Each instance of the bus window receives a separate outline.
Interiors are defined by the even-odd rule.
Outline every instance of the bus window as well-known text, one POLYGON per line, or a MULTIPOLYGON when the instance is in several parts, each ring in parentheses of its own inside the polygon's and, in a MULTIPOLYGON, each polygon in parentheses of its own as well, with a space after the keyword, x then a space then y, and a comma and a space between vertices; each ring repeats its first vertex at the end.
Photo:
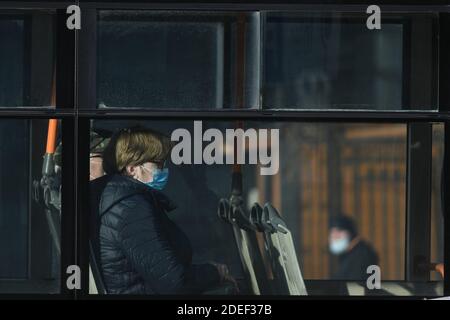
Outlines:
POLYGON ((58 137, 57 129, 62 127, 54 119, 51 139, 48 138, 49 120, 1 119, 0 124, 0 196, 0 262, 0 293, 58 293, 60 280, 60 231, 61 209, 60 194, 62 167, 61 156, 62 146, 58 137), (46 154, 46 147, 54 145, 53 151, 46 154), (45 158, 49 158, 47 169, 43 170, 45 158), (49 201, 44 201, 44 197, 49 201))
POLYGON ((29 196, 26 192, 22 192, 28 187, 28 147, 28 134, 27 121, 7 121, 3 120, 0 125, 1 131, 0 138, 2 139, 1 146, 1 165, 2 175, 0 194, 1 215, 0 222, 2 251, 0 249, 1 261, 9 261, 10 263, 2 263, 0 267, 0 278, 12 278, 23 279, 27 277, 28 251, 28 210, 29 196))
POLYGON ((259 101, 259 17, 257 13, 245 14, 229 13, 169 12, 101 10, 98 14, 97 43, 97 107, 102 108, 160 108, 196 109, 257 108, 259 101), (238 92, 242 86, 245 93, 245 100, 241 101, 236 98, 243 95, 238 92), (245 65, 247 77, 240 77, 245 65))
POLYGON ((425 14, 397 15, 387 12, 383 12, 383 29, 374 31, 367 29, 365 16, 361 17, 356 14, 335 12, 331 13, 269 13, 265 14, 264 73, 263 108, 300 109, 406 110, 437 110, 436 77, 437 45, 436 14, 425 14))
POLYGON ((0 93, 0 107, 51 107, 51 100, 52 80, 54 72, 54 11, 14 11, 0 12, 0 40, 2 44, 2 49, 0 53, 0 85, 2 89, 0 93))
MULTIPOLYGON (((273 253, 265 252, 269 239, 249 217, 256 203, 265 208, 268 202, 278 212, 292 239, 292 250, 289 255, 296 255, 296 261, 286 262, 284 267, 291 268, 292 263, 305 283, 307 295, 442 295, 443 278, 431 266, 443 262, 442 215, 440 207, 439 181, 443 153, 442 124, 425 123, 430 129, 430 149, 410 149, 407 135, 414 136, 415 127, 407 123, 388 124, 366 123, 309 123, 286 121, 281 122, 190 120, 129 121, 100 120, 94 122, 93 130, 99 132, 148 128, 172 138, 175 145, 167 162, 170 177, 163 192, 178 205, 168 216, 187 236, 192 246, 193 262, 217 261, 226 264, 238 283, 242 294, 293 294, 291 288, 282 277, 277 271, 273 253), (242 201, 240 205, 244 222, 217 216, 217 205, 236 197, 234 175, 236 164, 240 164, 242 201), (419 166, 432 183, 428 186, 419 186, 419 190, 412 190, 410 185, 415 178, 408 171, 416 171, 419 166), (422 192, 419 201, 429 201, 429 210, 413 210, 406 197, 407 193, 422 192), (256 252, 262 253, 259 267, 254 265, 254 274, 249 273, 243 261, 256 252), (429 151, 433 158, 428 169, 415 161, 417 154, 408 156, 408 152, 419 152, 422 156, 429 151), (379 272, 380 288, 374 289, 367 284, 374 267, 379 272), (412 237, 431 245, 426 249, 408 244, 412 237), (255 289, 259 268, 264 271, 259 286, 255 289), (236 233, 236 224, 246 233, 243 238, 236 233), (420 281, 412 270, 423 268, 420 281), (416 256, 425 254, 425 260, 418 262, 416 256), (255 242, 245 249, 254 233, 255 242), (421 219, 429 220, 431 224, 420 224, 421 219)), ((287 251, 289 245, 281 243, 287 251)))

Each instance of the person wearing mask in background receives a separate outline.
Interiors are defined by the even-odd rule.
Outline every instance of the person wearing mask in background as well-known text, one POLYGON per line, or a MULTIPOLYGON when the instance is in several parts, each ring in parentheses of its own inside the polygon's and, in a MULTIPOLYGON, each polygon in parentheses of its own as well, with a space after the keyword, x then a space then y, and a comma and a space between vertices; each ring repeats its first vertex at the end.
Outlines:
POLYGON ((163 192, 169 177, 169 171, 165 164, 170 154, 171 144, 169 138, 159 133, 143 128, 121 129, 114 135, 103 153, 103 167, 109 179, 100 197, 98 239, 100 268, 107 293, 118 294, 198 294, 213 288, 224 282, 236 283, 229 274, 226 266, 218 263, 192 264, 192 250, 189 240, 180 228, 169 219, 167 213, 176 208, 163 192))
POLYGON ((378 265, 379 260, 377 254, 371 245, 367 242, 361 239, 357 232, 355 225, 352 219, 344 215, 340 215, 331 217, 329 227, 329 249, 332 254, 337 256, 338 260, 338 267, 336 271, 332 276, 332 279, 337 280, 352 280, 359 281, 366 280, 368 276, 367 271, 367 267, 371 265, 378 265))

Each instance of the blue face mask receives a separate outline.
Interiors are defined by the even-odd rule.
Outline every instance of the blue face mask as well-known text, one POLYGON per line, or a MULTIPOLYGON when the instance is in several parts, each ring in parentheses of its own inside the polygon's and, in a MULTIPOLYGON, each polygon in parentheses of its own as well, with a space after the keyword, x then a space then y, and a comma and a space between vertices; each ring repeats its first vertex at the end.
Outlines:
POLYGON ((345 252, 348 248, 350 244, 350 239, 347 237, 343 237, 345 238, 336 239, 331 241, 330 246, 329 245, 331 253, 335 255, 339 255, 345 252))
POLYGON ((157 190, 163 190, 166 185, 168 181, 169 172, 168 168, 166 168, 160 169, 158 168, 154 170, 153 175, 153 180, 150 182, 144 183, 148 186, 157 190))

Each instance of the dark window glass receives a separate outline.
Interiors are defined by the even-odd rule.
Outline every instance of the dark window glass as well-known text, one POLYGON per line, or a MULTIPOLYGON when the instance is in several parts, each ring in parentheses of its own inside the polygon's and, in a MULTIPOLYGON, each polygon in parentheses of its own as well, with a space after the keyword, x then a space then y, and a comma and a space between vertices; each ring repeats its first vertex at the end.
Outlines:
POLYGON ((54 68, 54 23, 53 14, 45 11, 41 12, 34 12, 15 11, 9 14, 2 10, 0 14, 0 40, 2 44, 2 49, 0 53, 0 107, 49 107, 51 103, 52 83, 54 68))
POLYGON ((30 198, 29 191, 29 130, 27 120, 0 120, 0 175, 2 178, 0 181, 0 262, 0 279, 8 278, 15 279, 22 279, 27 278, 28 272, 28 251, 29 205, 30 198))
POLYGON ((24 50, 24 36, 23 32, 24 24, 24 20, 8 20, 0 18, 0 38, 6 50, 1 50, 0 55, 0 82, 2 85, 2 89, 0 93, 0 105, 7 106, 17 106, 23 105, 24 101, 23 89, 24 83, 23 75, 24 50), (11 54, 13 52, 16 54, 11 54))
POLYGON ((266 13, 264 29, 264 69, 263 108, 324 109, 406 110, 437 110, 437 87, 436 52, 437 34, 435 26, 435 15, 409 15, 397 16, 384 13, 380 30, 369 30, 366 26, 366 18, 344 13, 323 14, 277 13, 266 13))
POLYGON ((100 11, 98 18, 97 77, 97 107, 176 108, 218 109, 227 108, 258 108, 259 94, 259 62, 258 45, 259 27, 257 14, 234 14, 133 11, 100 11))
POLYGON ((60 258, 60 233, 61 207, 60 198, 62 165, 61 160, 62 145, 57 134, 55 139, 57 148, 53 154, 45 157, 50 159, 47 174, 43 173, 43 156, 46 151, 48 120, 26 120, 0 119, 0 269, 0 293, 55 293, 59 292, 60 258), (44 189, 48 202, 44 201, 44 189))

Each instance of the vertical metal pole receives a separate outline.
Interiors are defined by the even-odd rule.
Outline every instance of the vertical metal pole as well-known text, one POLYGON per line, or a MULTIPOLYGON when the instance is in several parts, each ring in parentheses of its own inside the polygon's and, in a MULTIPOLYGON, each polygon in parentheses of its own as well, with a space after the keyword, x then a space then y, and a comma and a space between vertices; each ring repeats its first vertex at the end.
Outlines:
POLYGON ((430 280, 430 243, 431 221, 431 167, 432 161, 431 157, 432 145, 432 125, 429 123, 415 123, 413 122, 408 124, 408 145, 407 176, 407 201, 406 206, 407 210, 406 237, 406 281, 426 281, 430 280))

